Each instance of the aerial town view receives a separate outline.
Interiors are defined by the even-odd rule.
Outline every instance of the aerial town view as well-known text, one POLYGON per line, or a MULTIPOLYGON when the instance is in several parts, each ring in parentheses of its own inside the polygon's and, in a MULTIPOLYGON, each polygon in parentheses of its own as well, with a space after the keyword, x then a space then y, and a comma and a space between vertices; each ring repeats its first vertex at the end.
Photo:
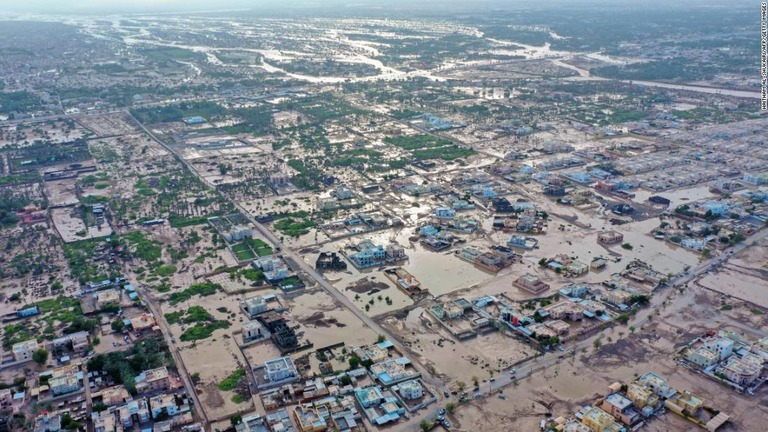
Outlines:
POLYGON ((753 0, 584 0, 381 1, 307 0, 27 1, 0 5, 0 431, 69 432, 167 431, 244 432, 550 431, 571 432, 762 431, 768 421, 768 115, 765 109, 766 12, 753 0))

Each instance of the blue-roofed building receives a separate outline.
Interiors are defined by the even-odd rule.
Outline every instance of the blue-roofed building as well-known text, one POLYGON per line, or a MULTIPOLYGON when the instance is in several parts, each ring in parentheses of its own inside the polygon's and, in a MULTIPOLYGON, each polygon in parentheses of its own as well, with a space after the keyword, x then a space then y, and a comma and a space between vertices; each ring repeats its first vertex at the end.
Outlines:
POLYGON ((428 237, 432 237, 438 234, 439 230, 435 227, 432 225, 425 225, 419 229, 419 235, 421 236, 428 237))
POLYGON ((16 313, 18 317, 24 318, 34 316, 39 314, 40 312, 39 307, 35 305, 35 306, 28 307, 17 311, 16 313))
POLYGON ((201 124, 206 122, 206 119, 202 117, 198 116, 196 116, 192 117, 184 118, 183 121, 188 125, 194 125, 201 124))

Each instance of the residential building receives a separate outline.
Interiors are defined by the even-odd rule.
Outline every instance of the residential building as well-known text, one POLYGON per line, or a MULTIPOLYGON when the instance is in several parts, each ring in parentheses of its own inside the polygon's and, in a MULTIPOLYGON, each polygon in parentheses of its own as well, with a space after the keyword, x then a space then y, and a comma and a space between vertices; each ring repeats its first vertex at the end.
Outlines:
POLYGON ((717 353, 705 347, 697 347, 694 351, 687 354, 686 359, 687 360, 701 367, 705 368, 711 366, 719 361, 719 357, 717 353))
POLYGON ((547 291, 550 287, 550 285, 546 284, 539 278, 534 275, 530 274, 526 274, 517 279, 513 283, 516 287, 520 288, 532 293, 537 294, 547 291))
POLYGON ((243 339, 245 342, 262 339, 268 335, 268 331, 261 322, 257 321, 250 321, 242 324, 242 331, 243 339))
POLYGON ((264 363, 265 377, 264 377, 267 382, 272 383, 295 379, 299 377, 298 372, 291 357, 283 357, 267 361, 264 363))
POLYGON ((732 356, 722 368, 718 368, 718 372, 723 374, 728 380, 736 384, 744 386, 748 386, 752 384, 760 377, 764 364, 763 359, 759 356, 749 353, 742 357, 732 356))
POLYGON ((286 262, 280 257, 276 255, 271 255, 269 256, 265 256, 253 261, 252 265, 253 267, 262 271, 267 281, 272 282, 280 281, 289 277, 290 275, 290 270, 286 262))
POLYGON ((369 369, 371 373, 378 381, 387 386, 418 377, 419 373, 406 369, 406 365, 410 364, 410 360, 404 357, 394 359, 389 359, 372 365, 369 369))
POLYGON ((17 343, 12 346, 12 351, 15 362, 20 362, 32 360, 32 356, 35 351, 39 349, 38 342, 34 339, 29 340, 17 343))
POLYGON ((150 421, 151 418, 150 413, 146 399, 142 398, 130 401, 118 408, 119 417, 123 427, 126 428, 133 428, 135 423, 142 424, 150 421))
POLYGON ((582 423, 588 427, 594 432, 624 432, 626 429, 615 421, 614 417, 597 407, 591 407, 582 414, 582 423))
POLYGON ((100 291, 94 294, 96 298, 95 306, 98 311, 104 308, 109 305, 119 305, 121 299, 122 291, 118 289, 110 289, 108 290, 100 291))
POLYGON ((170 376, 167 367, 163 366, 158 368, 145 371, 135 377, 136 391, 139 393, 147 392, 157 390, 168 390, 170 387, 170 376))
POLYGON ((570 329, 570 325, 565 322, 561 320, 551 320, 544 323, 544 325, 550 329, 558 335, 563 335, 568 333, 570 329))
POLYGON ((401 383, 398 387, 398 391, 401 397, 406 400, 413 400, 422 398, 424 395, 423 386, 416 380, 412 380, 401 383))
POLYGON ((625 425, 633 425, 640 420, 640 413, 632 404, 631 400, 619 393, 612 393, 605 398, 599 407, 625 425))
POLYGON ((135 332, 140 332, 152 329, 156 326, 156 322, 154 316, 150 313, 142 313, 138 315, 133 317, 129 321, 131 326, 135 332))
POLYGON ((58 432, 63 431, 61 424, 61 414, 46 413, 42 414, 35 418, 34 432, 58 432))
POLYGON ((425 225, 419 229, 419 235, 425 237, 432 237, 438 234, 439 230, 434 226, 432 225, 425 225))
POLYGON ((385 247, 386 256, 390 259, 395 260, 399 260, 406 259, 407 257, 403 248, 403 247, 396 243, 390 243, 385 247))
POLYGON ((455 217, 457 211, 452 208, 444 207, 437 207, 435 210, 434 216, 437 218, 444 219, 449 219, 455 217))
POLYGON ((258 315, 269 310, 269 306, 267 302, 263 297, 258 296, 245 299, 240 302, 240 307, 243 312, 249 319, 253 320, 258 315))
POLYGON ((55 370, 49 379, 48 384, 52 394, 56 396, 74 392, 79 390, 83 387, 81 385, 82 373, 81 372, 68 369, 60 372, 56 371, 55 370))
MULTIPOLYGON (((103 404, 107 406, 116 406, 124 403, 132 399, 131 395, 123 385, 117 385, 110 387, 106 388, 100 392, 101 399, 103 404)), ((98 396, 94 394, 93 397, 98 396)))
POLYGON ((365 362, 377 363, 386 360, 388 357, 388 350, 377 343, 365 346, 353 349, 353 353, 357 356, 360 361, 365 362))
POLYGON ((248 416, 242 417, 241 423, 235 426, 236 432, 270 432, 266 419, 259 414, 256 414, 248 416))
POLYGON ((115 432, 119 431, 122 432, 122 426, 118 429, 116 421, 115 411, 114 407, 100 412, 95 412, 91 413, 91 417, 93 424, 94 428, 94 432, 115 432))
POLYGON ((709 337, 704 340, 704 347, 709 350, 716 353, 718 356, 718 361, 722 361, 726 359, 732 355, 733 351, 734 344, 734 340, 728 338, 722 337, 709 337))
POLYGON ((333 252, 325 253, 327 252, 321 252, 318 257, 316 261, 316 269, 321 270, 347 270, 347 263, 341 259, 337 253, 333 252))
POLYGON ((589 265, 577 260, 573 260, 565 266, 565 270, 572 275, 582 275, 588 273, 589 269, 589 265))
POLYGON ((636 381, 649 388, 654 394, 663 399, 667 399, 673 396, 677 391, 669 385, 666 379, 652 372, 647 372, 641 376, 636 381))
POLYGON ((682 391, 674 396, 674 397, 665 401, 665 407, 673 411, 686 416, 695 417, 704 405, 704 400, 688 391, 682 391))
POLYGON ((615 244, 623 242, 624 238, 623 234, 619 232, 611 230, 612 231, 608 231, 602 232, 598 234, 598 241, 603 244, 615 244))
POLYGON ((309 404, 303 404, 295 407, 293 412, 296 423, 300 432, 323 432, 327 430, 329 426, 325 419, 313 405, 309 404))
POLYGON ((379 265, 384 262, 387 256, 387 253, 381 245, 373 245, 373 242, 369 242, 364 245, 362 243, 358 246, 359 252, 349 255, 348 258, 359 268, 367 268, 379 265))
POLYGON ((170 417, 180 414, 181 412, 188 411, 189 407, 181 396, 172 394, 161 394, 153 396, 149 400, 149 404, 152 418, 155 419, 163 413, 170 417))
POLYGON ((642 409, 646 407, 656 408, 660 400, 649 387, 637 382, 633 382, 628 385, 627 396, 637 408, 642 409))

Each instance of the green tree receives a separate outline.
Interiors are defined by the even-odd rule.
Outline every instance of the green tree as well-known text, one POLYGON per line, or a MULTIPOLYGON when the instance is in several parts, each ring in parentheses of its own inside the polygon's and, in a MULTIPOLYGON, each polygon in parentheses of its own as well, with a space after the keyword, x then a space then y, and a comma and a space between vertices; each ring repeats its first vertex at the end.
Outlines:
POLYGON ((351 356, 348 361, 350 368, 351 369, 355 369, 359 367, 360 361, 356 356, 351 356))
POLYGON ((37 350, 33 353, 32 358, 35 362, 42 366, 43 365, 47 362, 49 356, 49 352, 46 350, 41 348, 37 350))
POLYGON ((423 432, 425 432, 429 431, 432 427, 432 425, 426 420, 422 420, 420 424, 420 427, 423 432))

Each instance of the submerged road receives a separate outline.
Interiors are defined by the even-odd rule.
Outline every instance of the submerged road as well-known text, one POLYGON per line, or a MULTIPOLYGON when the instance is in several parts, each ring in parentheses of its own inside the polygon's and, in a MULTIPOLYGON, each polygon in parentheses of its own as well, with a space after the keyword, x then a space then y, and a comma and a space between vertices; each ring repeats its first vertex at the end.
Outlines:
MULTIPOLYGON (((317 271, 304 261, 302 257, 292 249, 287 247, 272 232, 259 222, 241 205, 233 200, 227 198, 256 228, 263 237, 273 245, 280 254, 294 262, 300 270, 310 277, 329 294, 367 326, 375 332, 386 337, 400 353, 406 354, 409 352, 400 341, 352 303, 342 292, 335 287, 317 271)), ((425 384, 435 389, 439 401, 445 388, 445 383, 435 377, 417 360, 411 358, 413 367, 420 373, 425 384)), ((201 415, 205 420, 205 428, 209 430, 209 423, 195 392, 190 379, 174 343, 170 348, 175 360, 184 370, 183 376, 185 384, 193 395, 196 408, 202 411, 201 415)), ((142 130, 156 142, 172 154, 193 174, 205 183, 194 168, 182 157, 156 136, 128 112, 130 116, 142 130)), ((424 411, 422 415, 412 417, 407 423, 417 423, 428 416, 429 411, 424 411)), ((153 300, 147 301, 151 311, 159 313, 159 305, 153 300)), ((161 327, 167 339, 171 337, 165 322, 161 327)), ((158 322, 165 320, 161 313, 158 322)))
MULTIPOLYGON (((276 247, 284 257, 290 258, 304 273, 313 279, 321 287, 371 329, 391 341, 397 350, 404 354, 409 352, 397 339, 357 307, 338 289, 307 263, 303 259, 298 253, 283 244, 276 235, 259 222, 239 203, 229 200, 254 225, 261 235, 276 247)), ((503 371, 490 382, 481 383, 474 396, 479 399, 503 392, 504 388, 527 376, 556 364, 581 350, 586 349, 593 345, 594 341, 602 336, 603 331, 599 331, 591 337, 568 345, 568 351, 550 351, 514 366, 514 374, 510 373, 510 369, 503 371)), ((752 245, 752 243, 768 237, 768 230, 762 230, 727 250, 718 256, 701 263, 694 268, 679 274, 667 282, 667 286, 654 295, 652 300, 654 304, 665 303, 676 288, 681 287, 725 262, 732 256, 752 245)), ((438 397, 438 405, 444 401, 441 394, 446 388, 445 383, 433 377, 419 361, 413 361, 413 366, 420 372, 425 383, 436 390, 438 397)), ((419 430, 419 421, 434 419, 437 407, 424 409, 419 413, 414 413, 404 425, 409 430, 419 430)), ((199 176, 192 166, 172 149, 160 140, 135 118, 137 124, 155 141, 177 157, 182 164, 192 173, 199 176)), ((628 322, 628 326, 638 327, 647 323, 655 308, 647 308, 640 311, 628 322)), ((474 390, 468 396, 473 396, 474 390)))

